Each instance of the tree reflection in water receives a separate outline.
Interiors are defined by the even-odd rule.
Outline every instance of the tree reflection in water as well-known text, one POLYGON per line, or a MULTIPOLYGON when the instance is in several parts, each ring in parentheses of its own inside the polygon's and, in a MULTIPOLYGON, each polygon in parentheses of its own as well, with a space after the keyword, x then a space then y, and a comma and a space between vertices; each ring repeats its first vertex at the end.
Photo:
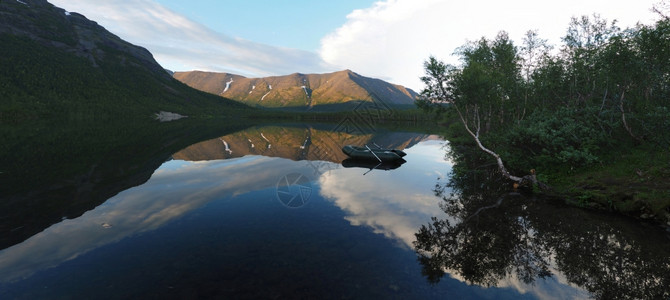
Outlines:
POLYGON ((473 158, 466 160, 462 154, 458 155, 453 151, 449 154, 454 162, 454 171, 448 183, 436 183, 435 192, 444 199, 440 207, 447 214, 443 219, 433 218, 432 223, 422 226, 416 234, 415 247, 426 278, 435 284, 448 272, 463 279, 469 283, 487 286, 497 286, 506 278, 515 277, 526 283, 532 283, 538 279, 561 274, 571 283, 580 286, 599 299, 670 299, 670 241, 664 232, 655 227, 605 213, 593 212, 564 205, 560 199, 541 198, 506 192, 507 188, 499 181, 500 175, 491 170, 464 171, 464 161, 476 162, 473 158))

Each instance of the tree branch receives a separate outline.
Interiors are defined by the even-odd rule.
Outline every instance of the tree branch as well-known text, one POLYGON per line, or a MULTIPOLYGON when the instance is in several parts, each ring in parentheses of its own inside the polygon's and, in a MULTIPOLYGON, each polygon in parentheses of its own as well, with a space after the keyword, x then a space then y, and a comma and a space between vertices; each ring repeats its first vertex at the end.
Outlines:
POLYGON ((501 158, 498 154, 487 148, 482 144, 479 138, 480 120, 478 111, 476 111, 475 117, 477 121, 477 129, 476 133, 472 131, 467 123, 464 118, 460 110, 456 104, 454 106, 466 130, 473 138, 477 144, 480 149, 494 157, 500 170, 504 177, 520 183, 523 181, 523 178, 511 175, 506 169, 503 162, 501 158))
POLYGON ((624 100, 625 90, 623 90, 620 97, 619 106, 621 113, 622 122, 624 127, 631 137, 640 142, 642 142, 642 139, 633 134, 633 133, 630 127, 627 123, 624 108, 624 100))

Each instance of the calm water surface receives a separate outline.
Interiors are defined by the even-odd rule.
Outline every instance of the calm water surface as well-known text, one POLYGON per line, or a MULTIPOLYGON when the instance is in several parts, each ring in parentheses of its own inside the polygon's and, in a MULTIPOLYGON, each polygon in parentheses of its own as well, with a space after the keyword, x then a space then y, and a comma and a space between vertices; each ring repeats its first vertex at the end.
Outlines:
MULTIPOLYGON (((595 280, 598 287, 591 287, 588 280, 576 281, 557 251, 567 240, 541 244, 546 240, 526 239, 527 244, 540 244, 546 248, 546 265, 538 267, 550 274, 533 273, 528 281, 506 257, 500 269, 478 266, 486 281, 468 275, 464 262, 451 264, 470 251, 449 251, 462 256, 420 262, 421 254, 438 257, 435 253, 418 252, 414 244, 420 228, 433 223, 432 218, 465 224, 469 222, 447 214, 443 194, 435 193, 436 185, 450 177, 452 162, 444 158, 448 143, 433 135, 393 132, 360 136, 297 126, 254 128, 200 143, 174 154, 172 159, 162 164, 145 184, 125 190, 75 219, 65 219, 20 243, 0 251, 0 299, 117 298, 228 298, 268 299, 313 298, 359 299, 565 299, 600 297, 608 283, 595 280), (407 162, 390 170, 344 167, 340 162, 345 158, 339 149, 344 144, 364 144, 373 142, 388 147, 405 148, 407 162), (430 277, 431 265, 442 274, 430 277)), ((649 287, 651 295, 663 295, 668 267, 667 256, 656 261, 641 261, 641 265, 656 263, 660 273, 647 278, 649 270, 642 268, 643 274, 634 274, 640 289, 649 287)), ((535 204, 513 216, 514 220, 528 222, 526 233, 530 236, 546 234, 542 227, 531 224, 534 218, 545 218, 539 210, 548 205, 536 200, 535 204)), ((647 252, 645 242, 630 242, 617 231, 604 234, 613 248, 647 252)), ((530 200, 514 195, 489 211, 503 211, 505 205, 522 206, 530 200)), ((668 255, 663 250, 668 243, 662 232, 651 236, 661 246, 654 255, 668 255)), ((506 256, 489 250, 488 256, 472 258, 480 262, 506 256)), ((540 256, 540 252, 515 250, 513 257, 540 256)), ((575 239, 597 239, 599 233, 592 231, 589 237, 574 233, 575 239)), ((623 231, 650 229, 631 223, 623 231)), ((487 231, 485 219, 472 231, 487 231)), ((572 208, 550 206, 570 215, 572 208)), ((610 216, 599 216, 598 222, 610 222, 610 216)), ((475 235, 461 235, 462 240, 472 240, 475 235)), ((530 268, 543 264, 531 259, 530 268)), ((496 204, 497 199, 489 199, 486 205, 496 204)), ((629 259, 626 254, 620 254, 618 259, 629 259)), ((431 245, 438 253, 441 245, 431 245)))

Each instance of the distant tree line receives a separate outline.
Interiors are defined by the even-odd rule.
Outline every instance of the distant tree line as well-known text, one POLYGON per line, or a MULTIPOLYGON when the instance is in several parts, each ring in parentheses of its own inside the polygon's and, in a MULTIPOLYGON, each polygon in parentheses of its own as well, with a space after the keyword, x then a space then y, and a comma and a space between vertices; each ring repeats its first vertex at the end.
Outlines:
POLYGON ((526 170, 536 167, 550 169, 579 167, 602 161, 604 153, 613 148, 645 145, 670 150, 670 20, 666 8, 661 4, 653 8, 660 19, 652 25, 638 25, 633 28, 620 29, 615 21, 609 22, 597 15, 571 18, 567 32, 558 49, 553 48, 534 31, 527 31, 521 46, 515 45, 506 32, 502 31, 492 40, 484 38, 465 44, 456 50, 461 62, 459 66, 448 65, 431 56, 424 64, 426 74, 422 79, 425 85, 418 105, 428 111, 446 112, 449 117, 461 121, 454 123, 457 132, 471 135, 483 149, 498 149, 494 154, 503 157, 512 170, 526 170))

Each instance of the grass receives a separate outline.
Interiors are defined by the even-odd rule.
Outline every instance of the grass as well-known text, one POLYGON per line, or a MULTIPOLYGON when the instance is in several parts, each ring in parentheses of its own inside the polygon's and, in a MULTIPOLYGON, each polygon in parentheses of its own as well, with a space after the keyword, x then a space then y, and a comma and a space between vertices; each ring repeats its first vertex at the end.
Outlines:
POLYGON ((564 194, 572 204, 588 207, 608 209, 634 216, 654 217, 663 221, 670 213, 670 159, 670 152, 648 145, 644 145, 629 149, 616 151, 607 156, 604 163, 586 169, 580 170, 569 176, 555 176, 556 180, 553 184, 557 192, 564 194))
MULTIPOLYGON (((639 145, 632 143, 619 142, 616 147, 611 147, 598 152, 599 162, 586 166, 570 166, 554 159, 549 168, 536 168, 539 180, 550 185, 553 190, 547 193, 564 199, 570 204, 580 207, 613 211, 626 215, 648 219, 654 219, 663 224, 670 222, 670 151, 650 142, 639 145)), ((468 158, 494 163, 492 158, 478 149, 471 137, 466 135, 459 121, 444 125, 444 131, 451 143, 452 147, 462 147, 458 152, 472 151, 476 153, 468 158)), ((501 142, 493 149, 501 155, 509 170, 518 176, 526 175, 527 169, 510 169, 512 160, 507 159, 520 149, 501 142)), ((534 158, 516 155, 519 163, 528 164, 534 158)), ((546 158, 553 159, 554 155, 546 158)))

